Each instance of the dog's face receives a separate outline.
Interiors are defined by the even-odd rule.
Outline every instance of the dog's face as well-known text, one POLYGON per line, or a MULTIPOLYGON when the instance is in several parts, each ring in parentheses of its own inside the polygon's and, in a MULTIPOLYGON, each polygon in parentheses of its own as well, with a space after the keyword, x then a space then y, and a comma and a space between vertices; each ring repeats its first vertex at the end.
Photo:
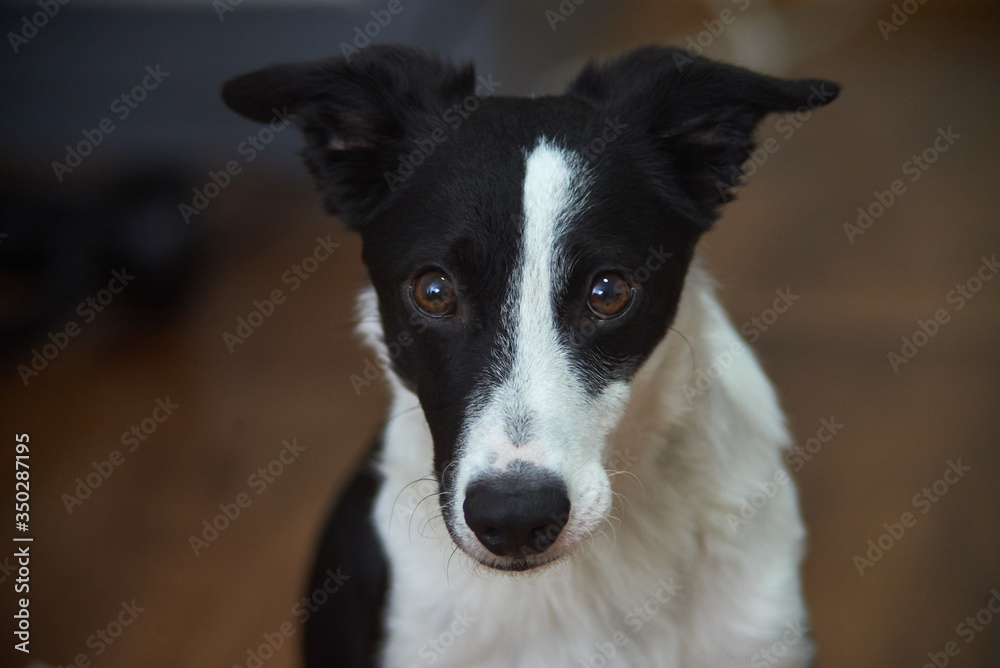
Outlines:
POLYGON ((609 125, 578 99, 554 100, 488 100, 450 142, 441 145, 396 200, 365 227, 364 254, 378 297, 385 340, 411 344, 396 347, 395 374, 418 396, 434 438, 436 471, 441 481, 445 521, 458 546, 481 561, 501 568, 524 569, 568 552, 600 524, 611 504, 605 441, 627 402, 629 379, 664 335, 676 309, 697 227, 664 209, 653 186, 629 171, 629 161, 642 147, 623 135, 608 150, 599 170, 583 156, 590 144, 609 125))
POLYGON ((308 138, 306 161, 318 181, 329 210, 363 235, 364 259, 377 295, 383 333, 398 381, 419 398, 434 440, 434 461, 445 522, 456 544, 480 563, 507 571, 538 567, 572 552, 606 517, 611 505, 608 437, 624 412, 633 375, 665 335, 674 317, 695 243, 736 184, 737 170, 752 149, 751 133, 767 112, 823 105, 836 95, 836 86, 820 81, 782 81, 664 49, 643 49, 605 67, 589 66, 561 97, 511 98, 485 95, 495 82, 401 47, 371 47, 349 63, 342 59, 267 68, 230 81, 223 92, 229 106, 252 119, 266 122, 278 112, 293 116, 308 138))

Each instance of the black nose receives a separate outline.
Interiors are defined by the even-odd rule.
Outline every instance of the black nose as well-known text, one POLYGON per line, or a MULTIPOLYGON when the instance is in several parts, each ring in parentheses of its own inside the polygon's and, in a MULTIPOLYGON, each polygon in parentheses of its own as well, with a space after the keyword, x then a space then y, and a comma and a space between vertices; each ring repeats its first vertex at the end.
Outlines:
POLYGON ((523 469, 515 473, 509 472, 498 476, 473 482, 468 486, 463 507, 466 522, 484 546, 498 556, 523 557, 544 552, 556 540, 569 518, 570 503, 564 483, 553 475, 534 472, 525 476, 523 469))

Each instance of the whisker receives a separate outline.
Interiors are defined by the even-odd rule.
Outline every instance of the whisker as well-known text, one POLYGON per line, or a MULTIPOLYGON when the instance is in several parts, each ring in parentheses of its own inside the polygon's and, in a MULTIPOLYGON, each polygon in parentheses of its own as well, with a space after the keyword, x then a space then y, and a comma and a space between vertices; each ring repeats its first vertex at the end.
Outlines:
POLYGON ((455 544, 450 555, 449 554, 448 560, 446 563, 446 576, 448 584, 451 585, 450 574, 450 565, 452 560, 460 548, 455 544))
POLYGON ((393 420, 399 417, 406 415, 411 412, 421 409, 420 404, 404 409, 394 414, 388 416, 386 420, 387 424, 393 420))
POLYGON ((691 372, 693 373, 695 370, 695 365, 696 355, 693 347, 688 337, 683 333, 679 330, 670 325, 667 330, 674 332, 679 335, 682 339, 686 343, 691 354, 691 372))
MULTIPOLYGON (((422 503, 428 499, 440 496, 442 492, 432 492, 418 500, 414 506, 413 512, 411 514, 409 519, 407 533, 409 538, 412 528, 412 523, 413 517, 417 514, 416 512, 420 505, 422 503)), ((426 538, 422 532, 421 526, 418 524, 418 533, 421 537, 426 538)), ((429 521, 433 516, 431 515, 427 515, 424 520, 429 521)))
POLYGON ((646 495, 643 483, 641 479, 636 474, 631 471, 625 470, 614 470, 608 472, 609 479, 621 475, 631 478, 637 484, 642 495, 643 500, 645 501, 646 495))
MULTIPOLYGON (((615 527, 613 523, 607 517, 603 519, 607 524, 610 529, 612 534, 611 539, 611 544, 610 549, 613 551, 617 543, 617 532, 615 527)), ((606 536, 605 532, 602 529, 601 533, 606 536)))
MULTIPOLYGON (((634 506, 629 498, 623 493, 612 490, 612 493, 616 499, 618 499, 623 503, 628 505, 628 510, 631 512, 635 512, 634 506)), ((624 504, 621 507, 623 514, 625 510, 624 504)))
MULTIPOLYGON (((388 521, 387 534, 391 536, 392 524, 392 520, 395 515, 395 509, 403 493, 413 485, 426 481, 437 482, 431 475, 427 475, 412 481, 403 486, 397 494, 391 507, 390 516, 388 521)), ((418 501, 413 507, 411 511, 411 521, 412 519, 412 515, 419 503, 418 501)))

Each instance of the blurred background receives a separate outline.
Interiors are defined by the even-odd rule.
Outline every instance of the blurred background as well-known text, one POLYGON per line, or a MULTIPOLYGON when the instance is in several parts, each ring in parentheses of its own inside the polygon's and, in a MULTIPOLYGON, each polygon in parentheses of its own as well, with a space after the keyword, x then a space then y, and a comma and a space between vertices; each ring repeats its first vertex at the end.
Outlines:
POLYGON ((5 53, 0 58, 0 400, 4 441, 0 467, 4 546, 0 550, 5 666, 297 666, 301 629, 296 611, 321 519, 383 417, 387 397, 378 382, 355 391, 349 377, 363 374, 367 357, 352 332, 353 296, 364 278, 357 240, 324 214, 296 154, 300 139, 294 130, 267 132, 225 110, 217 91, 227 77, 268 63, 322 57, 371 42, 407 42, 477 63, 478 71, 501 82, 500 94, 557 93, 586 60, 652 42, 678 46, 777 75, 826 77, 845 86, 839 101, 817 113, 767 118, 758 136, 772 147, 747 166, 748 183, 700 248, 722 286, 722 298, 778 387, 800 452, 796 473, 811 541, 803 572, 820 667, 1000 666, 1000 584, 1000 285, 996 154, 1000 137, 1000 14, 997 2, 968 0, 830 1, 802 0, 453 2, 409 0, 383 26, 387 2, 7 0, 0 8, 5 53), (12 535, 30 536, 30 656, 11 649, 17 566, 12 535), (15 433, 30 435, 31 528, 19 534, 13 520, 15 433), (240 497, 252 501, 219 533, 204 528, 240 497), (250 315, 276 288, 287 296, 266 318, 250 315), (324 262, 310 262, 318 237, 339 245, 324 262), (785 313, 768 312, 780 289, 799 297, 785 313), (291 441, 306 449, 291 463, 274 463, 291 441))

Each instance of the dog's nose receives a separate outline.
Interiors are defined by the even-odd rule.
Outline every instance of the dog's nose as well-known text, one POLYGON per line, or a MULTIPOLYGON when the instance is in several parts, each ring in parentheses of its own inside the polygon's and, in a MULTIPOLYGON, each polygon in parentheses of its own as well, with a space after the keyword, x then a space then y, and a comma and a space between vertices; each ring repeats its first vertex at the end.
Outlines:
POLYGON ((463 507, 466 522, 484 546, 491 552, 499 556, 522 557, 543 552, 556 540, 569 518, 570 503, 564 482, 553 476, 521 476, 503 475, 498 477, 476 481, 468 486, 463 507))

